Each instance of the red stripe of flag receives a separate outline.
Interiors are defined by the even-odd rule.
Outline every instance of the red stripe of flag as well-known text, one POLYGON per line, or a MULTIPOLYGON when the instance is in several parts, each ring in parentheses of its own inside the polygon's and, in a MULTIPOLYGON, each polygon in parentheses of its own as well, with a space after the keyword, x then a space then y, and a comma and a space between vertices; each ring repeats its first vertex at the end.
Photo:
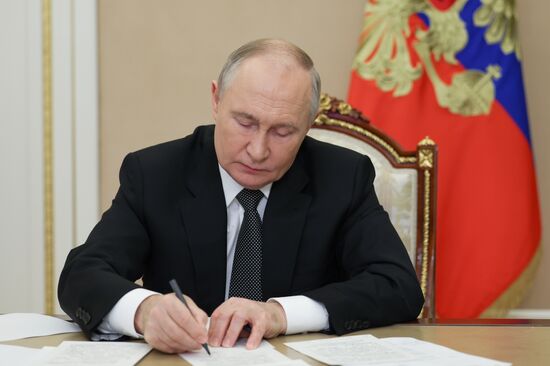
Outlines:
MULTIPOLYGON (((438 105, 433 86, 425 73, 416 81, 410 94, 402 97, 393 97, 391 92, 384 92, 378 89, 375 82, 364 80, 353 70, 350 83, 348 100, 351 105, 359 109, 378 127, 387 133, 406 149, 414 149, 419 141, 428 134, 439 146, 438 178, 436 303, 438 316, 445 318, 464 318, 477 317, 493 303, 518 277, 528 265, 539 245, 541 231, 535 174, 531 149, 525 136, 504 108, 495 100, 488 115, 470 117, 454 114, 438 105)), ((460 65, 450 65, 443 60, 436 61, 432 59, 439 75, 444 82, 450 83, 453 74, 465 69, 460 65)), ((417 17, 412 17, 411 27, 425 27, 417 17)), ((419 61, 415 53, 411 52, 414 64, 419 61)))

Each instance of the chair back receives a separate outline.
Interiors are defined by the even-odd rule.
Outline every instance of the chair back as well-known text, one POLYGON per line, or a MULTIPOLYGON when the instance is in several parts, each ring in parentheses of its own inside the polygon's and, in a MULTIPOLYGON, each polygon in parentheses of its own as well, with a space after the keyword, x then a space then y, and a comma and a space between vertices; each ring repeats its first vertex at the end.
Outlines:
POLYGON ((320 111, 308 135, 319 140, 348 148, 370 157, 376 170, 375 189, 380 202, 388 213, 392 222, 403 242, 414 266, 426 300, 420 316, 426 318, 435 318, 435 232, 437 148, 434 142, 427 137, 420 141, 415 151, 403 151, 399 145, 388 136, 374 127, 360 112, 341 100, 323 94, 321 98, 320 111))

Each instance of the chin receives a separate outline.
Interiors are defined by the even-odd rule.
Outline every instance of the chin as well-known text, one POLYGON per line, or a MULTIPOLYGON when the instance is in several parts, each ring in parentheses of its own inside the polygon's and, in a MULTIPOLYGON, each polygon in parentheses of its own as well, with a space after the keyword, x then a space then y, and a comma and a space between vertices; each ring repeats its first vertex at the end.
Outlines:
POLYGON ((268 182, 262 182, 260 183, 256 182, 250 183, 252 182, 241 182, 243 183, 239 183, 244 187, 248 189, 255 190, 256 190, 261 188, 270 183, 268 182))
POLYGON ((240 179, 235 179, 236 181, 244 187, 250 189, 259 189, 272 182, 271 180, 267 179, 251 179, 251 177, 245 177, 237 177, 240 179))

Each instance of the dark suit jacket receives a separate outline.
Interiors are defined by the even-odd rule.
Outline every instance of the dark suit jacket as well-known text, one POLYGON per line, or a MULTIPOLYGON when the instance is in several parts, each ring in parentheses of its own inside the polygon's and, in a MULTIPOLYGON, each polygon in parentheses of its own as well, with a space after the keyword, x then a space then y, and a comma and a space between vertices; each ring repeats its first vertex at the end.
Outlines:
MULTIPOLYGON (((404 247, 385 212, 378 202, 373 186, 374 170, 369 157, 306 137, 291 168, 281 179, 273 184, 263 219, 263 292, 265 298, 301 294, 323 303, 328 310, 331 329, 337 334, 414 319, 421 310, 423 298, 414 270, 404 247)), ((167 282, 172 278, 177 279, 183 291, 209 314, 224 301, 226 274, 226 206, 213 143, 214 126, 198 127, 191 136, 131 153, 125 158, 120 171, 120 187, 110 209, 105 212, 85 243, 70 252, 60 278, 58 294, 62 309, 89 334, 125 293, 139 286, 133 282, 143 276, 143 287, 164 293, 172 292, 167 282)))

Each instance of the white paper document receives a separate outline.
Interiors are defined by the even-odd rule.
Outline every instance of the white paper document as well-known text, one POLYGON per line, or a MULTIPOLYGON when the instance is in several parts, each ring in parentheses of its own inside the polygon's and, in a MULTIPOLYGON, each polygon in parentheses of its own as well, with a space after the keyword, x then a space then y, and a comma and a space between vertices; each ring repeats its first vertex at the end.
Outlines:
POLYGON ((9 314, 0 315, 0 341, 6 341, 38 336, 43 336, 64 333, 77 332, 81 331, 78 325, 55 317, 32 313, 13 313, 9 314))
MULTIPOLYGON (((447 366, 508 366, 512 364, 482 357, 459 352, 449 348, 432 343, 413 338, 403 337, 392 337, 390 338, 383 338, 379 340, 398 349, 404 350, 409 353, 415 355, 415 361, 406 365, 413 366, 434 366, 443 364, 447 366)), ((390 363, 383 366, 397 366, 401 364, 390 363)))
POLYGON ((133 366, 149 353, 152 347, 145 343, 125 342, 88 342, 66 341, 61 343, 58 347, 48 347, 32 365, 41 366, 85 365, 88 366, 133 366))
POLYGON ((291 342, 285 343, 285 345, 301 353, 330 365, 351 365, 355 364, 368 365, 377 365, 386 362, 403 363, 412 360, 413 356, 390 345, 383 343, 377 338, 371 335, 362 335, 358 336, 351 336, 299 342, 291 342))
POLYGON ((463 353, 441 346, 412 338, 385 338, 379 339, 371 335, 360 335, 299 342, 289 342, 284 344, 301 353, 330 365, 369 366, 430 366, 434 365, 459 366, 506 366, 511 364, 463 353))
POLYGON ((28 347, 15 346, 7 345, 0 345, 0 365, 15 365, 19 366, 28 365, 35 361, 35 360, 41 351, 41 349, 37 349, 28 347))
POLYGON ((269 365, 274 366, 297 365, 305 364, 288 358, 274 349, 268 342, 262 341, 261 345, 256 350, 247 350, 245 346, 246 339, 240 339, 234 347, 230 348, 220 347, 209 347, 212 355, 209 355, 202 349, 191 352, 179 354, 183 359, 195 366, 230 366, 253 365, 269 365))

